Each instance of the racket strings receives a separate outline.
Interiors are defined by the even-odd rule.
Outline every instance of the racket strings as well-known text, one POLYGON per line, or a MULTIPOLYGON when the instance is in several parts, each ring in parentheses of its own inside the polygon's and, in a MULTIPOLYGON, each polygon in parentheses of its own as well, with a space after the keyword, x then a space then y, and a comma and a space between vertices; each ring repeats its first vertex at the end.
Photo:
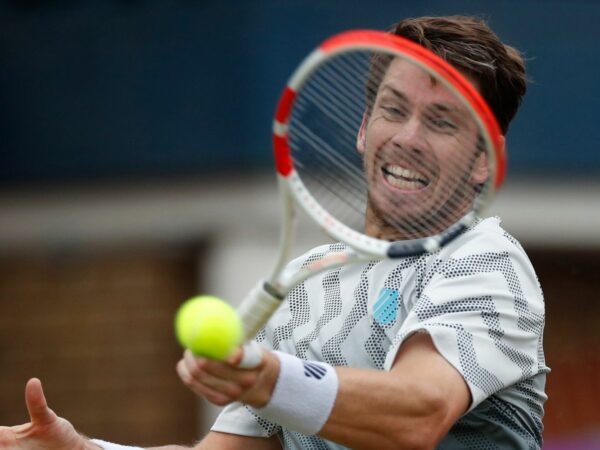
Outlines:
POLYGON ((346 193, 344 200, 347 205, 355 205, 354 208, 362 214, 364 209, 360 210, 362 203, 350 200, 359 200, 366 191, 366 184, 363 176, 355 171, 352 162, 338 157, 331 145, 322 139, 308 128, 303 126, 299 126, 298 133, 301 138, 303 143, 308 143, 314 146, 316 150, 311 156, 312 158, 309 164, 301 161, 297 161, 297 168, 311 178, 320 184, 335 196, 340 198, 339 192, 346 193), (311 170, 308 164, 313 165, 317 164, 321 167, 335 167, 336 171, 334 178, 326 173, 322 173, 311 170))
POLYGON ((329 70, 323 69, 323 73, 319 73, 312 81, 305 94, 306 97, 313 100, 326 95, 329 100, 327 103, 315 102, 317 104, 341 125, 346 126, 354 126, 352 118, 357 117, 361 117, 364 112, 357 101, 362 100, 361 96, 357 98, 344 95, 345 92, 354 92, 355 96, 358 91, 354 81, 345 79, 333 70, 329 70), (331 86, 332 83, 339 88, 332 91, 331 86), (338 111, 345 111, 347 114, 340 115, 338 111))
POLYGON ((471 164, 467 161, 459 158, 448 163, 444 169, 449 178, 443 183, 438 183, 438 191, 437 196, 445 201, 429 203, 426 209, 421 208, 418 200, 408 201, 404 204, 399 204, 397 196, 389 195, 385 198, 384 203, 390 206, 378 216, 384 218, 382 226, 391 230, 401 231, 404 239, 416 239, 441 233, 447 228, 458 221, 471 210, 475 207, 473 199, 477 194, 468 177, 468 172, 463 168, 471 164), (388 212, 398 210, 397 214, 388 212), (418 214, 412 213, 412 210, 417 210, 418 214))
MULTIPOLYGON (((352 153, 356 152, 356 139, 351 137, 348 132, 340 133, 339 138, 332 142, 332 140, 323 137, 324 133, 320 133, 312 127, 301 121, 296 125, 294 135, 290 137, 294 144, 301 148, 301 143, 307 143, 312 152, 310 156, 321 157, 327 160, 328 165, 339 167, 343 172, 344 176, 349 177, 348 181, 356 182, 364 179, 364 176, 356 170, 356 163, 352 157, 352 153)), ((306 107, 299 101, 298 110, 303 114, 308 115, 314 112, 307 105, 306 107)), ((294 155, 296 162, 302 164, 301 153, 294 155)), ((333 120, 342 130, 344 128, 333 118, 333 120)), ((357 125, 354 123, 350 129, 356 129, 357 125)), ((348 183, 350 188, 353 183, 348 183)), ((326 117, 330 117, 325 111, 326 117)), ((333 133, 331 130, 326 133, 333 133)))
POLYGON ((359 55, 343 55, 318 69, 303 88, 297 100, 297 106, 290 121, 290 140, 292 148, 296 150, 292 153, 295 165, 305 182, 310 181, 309 189, 318 202, 328 211, 345 223, 358 230, 364 228, 364 216, 367 198, 367 186, 362 168, 362 160, 356 149, 356 133, 360 126, 364 112, 364 78, 368 70, 369 58, 366 53, 359 55))
POLYGON ((465 116, 456 98, 449 100, 454 94, 444 91, 444 81, 410 62, 408 67, 397 68, 399 56, 363 50, 357 50, 331 57, 315 69, 299 91, 289 122, 288 133, 294 166, 314 199, 339 221, 361 233, 365 233, 365 223, 375 224, 379 234, 388 240, 420 238, 440 233, 478 205, 477 190, 483 191, 488 179, 475 184, 470 177, 477 162, 477 154, 489 151, 475 120, 465 116), (442 106, 422 107, 418 100, 408 99, 401 86, 392 83, 393 88, 386 95, 391 106, 385 110, 380 85, 392 70, 399 75, 415 72, 414 78, 421 81, 420 90, 441 90, 442 106))
MULTIPOLYGON (((343 142, 336 143, 337 147, 331 142, 325 139, 311 128, 303 124, 298 124, 294 138, 292 140, 292 145, 302 146, 303 144, 310 146, 313 150, 307 155, 296 155, 296 162, 299 167, 305 167, 309 168, 316 167, 326 168, 330 167, 336 170, 334 180, 343 185, 349 193, 358 194, 365 191, 365 182, 363 174, 356 170, 356 166, 357 162, 350 157, 345 157, 344 153, 351 153, 355 152, 355 142, 343 142)), ((306 173, 311 174, 310 169, 306 173)))

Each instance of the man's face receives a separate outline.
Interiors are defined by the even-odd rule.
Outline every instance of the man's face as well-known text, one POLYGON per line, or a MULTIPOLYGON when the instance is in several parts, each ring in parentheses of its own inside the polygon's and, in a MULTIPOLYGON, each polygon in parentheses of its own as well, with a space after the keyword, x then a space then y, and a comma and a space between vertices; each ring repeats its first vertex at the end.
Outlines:
POLYGON ((439 232, 448 227, 468 211, 475 195, 475 186, 485 181, 488 175, 485 153, 477 150, 478 127, 463 103, 443 85, 421 69, 406 61, 395 59, 390 65, 380 85, 371 113, 364 121, 358 136, 357 148, 363 155, 369 193, 367 217, 367 234, 387 240, 421 237, 439 232))

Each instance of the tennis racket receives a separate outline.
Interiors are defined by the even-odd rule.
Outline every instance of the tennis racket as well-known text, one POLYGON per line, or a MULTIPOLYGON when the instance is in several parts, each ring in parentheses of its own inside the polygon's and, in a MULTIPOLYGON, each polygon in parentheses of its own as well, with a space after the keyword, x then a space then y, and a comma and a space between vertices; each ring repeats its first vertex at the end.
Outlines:
MULTIPOLYGON (((387 33, 367 30, 343 32, 327 39, 305 59, 289 79, 276 109, 273 128, 275 166, 281 200, 282 225, 278 257, 271 273, 254 288, 238 307, 246 341, 252 340, 293 287, 315 274, 344 265, 388 258, 400 258, 439 250, 471 226, 502 184, 506 165, 502 137, 494 116, 481 96, 463 75, 439 57, 415 43, 387 33), (294 214, 297 209, 304 211, 330 238, 344 244, 343 249, 307 264, 297 273, 285 272, 294 239, 294 214)), ((261 359, 255 347, 245 347, 243 366, 253 366, 261 359)))

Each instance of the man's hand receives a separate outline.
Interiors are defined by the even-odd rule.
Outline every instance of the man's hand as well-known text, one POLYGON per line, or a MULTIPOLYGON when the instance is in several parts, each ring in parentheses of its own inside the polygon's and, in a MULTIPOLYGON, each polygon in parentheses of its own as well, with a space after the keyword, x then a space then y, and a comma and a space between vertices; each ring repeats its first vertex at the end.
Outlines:
POLYGON ((256 407, 262 407, 269 402, 276 383, 279 372, 279 360, 273 353, 265 351, 261 362, 257 367, 250 369, 245 369, 238 367, 243 355, 243 350, 239 349, 226 361, 218 361, 195 357, 189 350, 185 351, 183 357, 177 364, 177 371, 184 384, 197 394, 205 398, 210 402, 216 405, 223 406, 232 402, 237 401, 256 407))
POLYGON ((26 404, 30 417, 30 423, 9 427, 0 425, 0 449, 5 450, 78 450, 98 448, 84 439, 66 419, 58 417, 48 406, 42 388, 40 380, 33 378, 27 382, 25 393, 26 404))

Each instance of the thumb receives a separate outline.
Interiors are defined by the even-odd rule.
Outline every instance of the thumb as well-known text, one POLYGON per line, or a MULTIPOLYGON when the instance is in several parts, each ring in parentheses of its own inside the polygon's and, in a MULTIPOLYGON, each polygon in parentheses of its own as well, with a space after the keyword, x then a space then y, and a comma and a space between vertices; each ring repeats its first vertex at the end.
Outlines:
POLYGON ((32 424, 43 425, 48 424, 57 419, 53 411, 49 409, 45 397, 40 379, 32 378, 27 382, 25 392, 25 400, 32 424))

